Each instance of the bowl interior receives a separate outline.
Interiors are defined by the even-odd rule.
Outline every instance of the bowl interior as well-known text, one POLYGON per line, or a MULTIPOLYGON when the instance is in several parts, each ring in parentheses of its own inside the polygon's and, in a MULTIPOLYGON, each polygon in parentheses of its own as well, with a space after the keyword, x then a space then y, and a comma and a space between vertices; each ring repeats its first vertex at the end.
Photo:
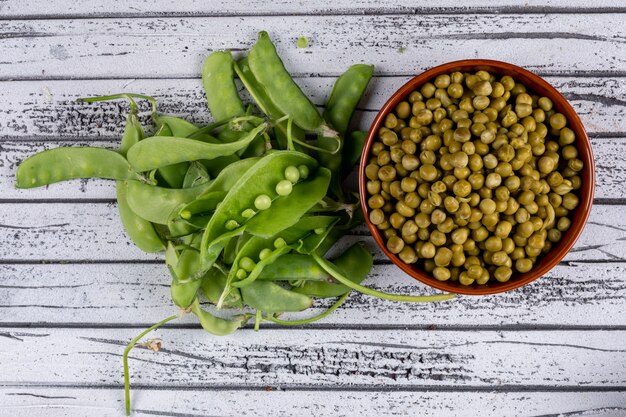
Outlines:
POLYGON ((360 163, 359 178, 360 199, 365 215, 365 220, 370 231, 380 248, 395 264, 412 277, 435 288, 454 293, 475 295, 492 294, 507 291, 524 285, 540 277, 561 261, 574 244, 580 235, 589 215, 593 199, 595 182, 594 163, 590 142, 583 125, 575 111, 566 99, 553 87, 540 77, 522 68, 504 62, 488 60, 464 60, 444 64, 429 70, 413 78, 403 86, 390 98, 377 115, 368 132, 360 163), (569 126, 575 133, 579 157, 585 164, 581 172, 582 186, 579 192, 580 203, 571 215, 572 225, 563 235, 561 240, 546 254, 541 256, 531 271, 523 274, 515 272, 509 281, 504 283, 495 282, 480 286, 466 286, 450 281, 438 281, 416 265, 405 264, 398 257, 387 250, 384 238, 376 226, 369 221, 369 208, 367 204, 367 198, 365 170, 371 147, 384 120, 385 116, 413 91, 420 88, 424 84, 439 75, 454 72, 474 72, 484 70, 499 76, 509 75, 526 86, 531 92, 550 98, 556 110, 566 116, 569 126))

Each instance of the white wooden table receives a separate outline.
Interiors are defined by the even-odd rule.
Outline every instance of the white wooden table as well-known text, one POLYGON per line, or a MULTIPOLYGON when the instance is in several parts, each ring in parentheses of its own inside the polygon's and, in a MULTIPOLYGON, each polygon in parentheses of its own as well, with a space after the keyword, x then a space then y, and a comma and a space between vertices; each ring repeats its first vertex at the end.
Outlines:
MULTIPOLYGON (((141 254, 125 237, 115 207, 113 183, 102 181, 78 181, 32 190, 14 190, 13 177, 17 163, 30 154, 48 147, 86 144, 117 148, 125 103, 77 104, 75 98, 126 91, 157 96, 162 111, 204 123, 209 121, 199 80, 200 63, 210 50, 229 48, 236 51, 250 47, 258 30, 268 30, 297 81, 316 103, 323 103, 336 76, 356 61, 376 64, 376 76, 354 122, 365 129, 379 107, 393 91, 413 75, 435 65, 456 59, 480 57, 509 61, 539 73, 566 95, 579 113, 592 138, 597 170, 596 198, 590 220, 576 246, 559 266, 537 282, 510 293, 479 298, 463 296, 455 301, 436 305, 404 305, 353 294, 338 312, 319 323, 298 329, 267 325, 257 334, 250 327, 222 339, 206 335, 189 317, 154 333, 164 341, 160 354, 139 348, 132 353, 133 408, 136 416, 347 416, 394 415, 429 416, 626 416, 626 62, 626 5, 620 1, 510 0, 439 1, 432 6, 420 1, 287 1, 213 1, 129 0, 115 4, 110 1, 0 0, 0 416, 122 416, 123 401, 121 354, 127 341, 145 327, 172 313, 168 275, 161 256, 141 254), (303 34, 310 40, 308 49, 298 49, 294 41, 303 34)), ((377 261, 368 285, 388 290, 433 293, 389 264, 363 229, 345 241, 366 240, 377 261)))

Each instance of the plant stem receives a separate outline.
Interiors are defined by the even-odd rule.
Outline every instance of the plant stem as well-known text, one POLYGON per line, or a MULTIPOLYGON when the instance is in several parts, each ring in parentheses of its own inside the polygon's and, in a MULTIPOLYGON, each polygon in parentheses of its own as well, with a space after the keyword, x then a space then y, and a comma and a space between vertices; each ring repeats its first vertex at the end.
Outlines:
POLYGON ((455 294, 444 294, 428 296, 417 296, 394 294, 383 292, 367 287, 363 286, 352 281, 337 271, 331 263, 321 257, 316 253, 314 251, 311 255, 323 269, 341 283, 355 290, 371 296, 394 301, 411 302, 430 302, 443 301, 455 298, 455 294))
POLYGON ((130 400, 130 379, 128 361, 128 356, 130 352, 139 340, 151 331, 159 327, 168 322, 179 318, 178 314, 167 318, 155 324, 149 328, 145 330, 133 339, 130 342, 127 346, 124 351, 123 358, 124 374, 125 392, 125 401, 126 415, 130 416, 131 407, 130 400))

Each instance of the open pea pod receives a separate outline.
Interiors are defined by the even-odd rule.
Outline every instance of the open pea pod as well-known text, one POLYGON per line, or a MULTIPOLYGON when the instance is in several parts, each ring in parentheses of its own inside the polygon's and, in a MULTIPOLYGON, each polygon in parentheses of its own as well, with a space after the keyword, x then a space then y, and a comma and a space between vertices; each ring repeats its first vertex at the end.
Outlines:
POLYGON ((21 188, 30 188, 42 186, 57 182, 80 178, 98 178, 118 180, 124 180, 139 179, 140 177, 131 167, 125 158, 120 153, 102 148, 86 147, 75 148, 67 147, 65 148, 57 148, 43 151, 28 158, 19 165, 16 175, 16 187, 21 188))
MULTIPOLYGON (((306 213, 317 201, 325 195, 330 179, 330 172, 324 168, 320 168, 317 175, 313 179, 296 184, 293 189, 290 195, 278 198, 270 209, 262 211, 250 219, 240 229, 256 236, 263 237, 270 237, 296 223, 300 217, 306 213)), ((202 257, 212 263, 219 255, 223 247, 217 244, 209 244, 207 248, 207 258, 202 257)), ((216 215, 215 213, 212 220, 216 215)))
POLYGON ((305 295, 294 292, 270 281, 257 281, 241 289, 244 304, 253 308, 259 311, 274 313, 275 312, 282 312, 301 311, 311 307, 313 302, 311 298, 305 295))
POLYGON ((172 189, 155 186, 136 181, 128 181, 128 202, 132 210, 141 217, 151 222, 166 225, 170 219, 171 213, 176 209, 194 200, 211 189, 211 181, 193 188, 183 189, 172 189))
MULTIPOLYGON (((241 225, 247 225, 248 222, 252 223, 253 228, 261 232, 266 233, 272 229, 274 225, 280 225, 285 224, 284 228, 288 227, 297 221, 301 215, 294 218, 294 214, 277 203, 281 200, 286 199, 290 196, 277 198, 276 185, 284 179, 284 172, 287 167, 303 165, 308 167, 311 171, 317 166, 316 160, 298 152, 282 151, 278 151, 267 154, 242 175, 230 189, 222 202, 213 215, 204 234, 201 248, 203 267, 209 269, 224 247, 216 243, 219 238, 221 243, 226 243, 219 237, 241 225), (251 219, 245 216, 243 211, 250 212, 256 208, 255 202, 259 196, 265 196, 266 199, 275 200, 270 207, 258 206, 266 209, 257 214, 251 219), (284 217, 272 215, 276 205, 281 213, 287 212, 290 214, 284 217), (263 225, 256 219, 265 212, 270 213, 261 217, 261 221, 266 221, 270 224, 263 225)), ((293 187, 292 194, 297 190, 298 184, 293 187)), ((280 229, 266 235, 270 236, 280 229)))
MULTIPOLYGON (((360 243, 356 243, 343 252, 333 263, 335 267, 345 275, 353 282, 359 284, 368 276, 373 264, 373 257, 360 243)), ((314 297, 326 298, 339 296, 351 291, 351 288, 341 284, 328 282, 332 280, 322 281, 307 280, 302 286, 293 289, 292 291, 314 297)))
POLYGON ((189 165, 184 177, 182 185, 182 188, 190 188, 210 181, 210 176, 205 166, 197 161, 192 161, 189 165))
POLYGON ((266 130, 268 125, 265 123, 261 123, 237 141, 217 144, 206 143, 193 139, 177 137, 152 137, 144 140, 131 147, 128 152, 128 160, 135 170, 142 172, 182 162, 200 160, 208 160, 232 154, 248 146, 252 141, 266 130))

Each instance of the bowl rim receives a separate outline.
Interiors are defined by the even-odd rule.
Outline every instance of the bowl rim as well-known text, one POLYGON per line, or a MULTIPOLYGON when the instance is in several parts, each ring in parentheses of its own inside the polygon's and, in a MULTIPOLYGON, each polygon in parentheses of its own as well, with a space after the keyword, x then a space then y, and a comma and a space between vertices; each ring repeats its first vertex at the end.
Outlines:
POLYGON ((567 99, 550 84, 539 76, 521 67, 502 61, 482 59, 469 59, 450 62, 434 67, 410 79, 391 96, 378 112, 368 131, 360 158, 358 179, 360 201, 367 226, 378 246, 392 262, 411 277, 434 288, 458 294, 473 295, 484 295, 500 293, 518 288, 538 279, 559 263, 574 245, 581 234, 590 214, 595 192, 595 170, 593 154, 590 141, 583 124, 579 117, 567 99), (502 283, 498 282, 479 286, 465 286, 449 281, 439 281, 415 265, 405 263, 388 250, 380 232, 369 220, 370 209, 367 205, 367 195, 365 169, 372 144, 379 128, 385 116, 413 91, 439 75, 459 71, 464 72, 483 70, 502 76, 509 75, 526 86, 531 91, 551 99, 555 108, 567 117, 568 127, 574 131, 576 138, 576 146, 584 165, 581 175, 583 181, 579 194, 579 205, 573 212, 571 226, 564 234, 558 244, 546 254, 542 255, 531 271, 523 274, 514 273, 512 280, 502 283))

